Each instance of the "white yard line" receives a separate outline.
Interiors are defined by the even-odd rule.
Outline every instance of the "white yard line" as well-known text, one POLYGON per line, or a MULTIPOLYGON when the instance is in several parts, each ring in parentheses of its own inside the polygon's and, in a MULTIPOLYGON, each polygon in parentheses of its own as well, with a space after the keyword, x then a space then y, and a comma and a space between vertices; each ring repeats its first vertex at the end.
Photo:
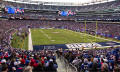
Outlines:
POLYGON ((47 36, 49 35, 44 32, 45 31, 40 30, 50 41, 51 39, 51 37, 47 36))
POLYGON ((28 39, 29 37, 28 42, 28 50, 34 51, 33 50, 32 40, 31 31, 29 27, 29 34, 28 39))
MULTIPOLYGON (((95 37, 96 38, 105 40, 115 42, 120 43, 120 42, 114 40, 102 38, 102 37, 95 36, 88 34, 79 32, 75 32, 81 34, 85 36, 87 35, 88 36, 95 37)), ((75 31, 70 30, 70 31, 74 32, 75 31)))
MULTIPOLYGON (((88 34, 84 34, 92 37, 94 37, 100 39, 107 40, 108 41, 117 42, 118 44, 118 42, 110 39, 106 39, 101 37, 95 36, 88 34)), ((82 33, 81 32, 81 34, 82 34, 82 33)))

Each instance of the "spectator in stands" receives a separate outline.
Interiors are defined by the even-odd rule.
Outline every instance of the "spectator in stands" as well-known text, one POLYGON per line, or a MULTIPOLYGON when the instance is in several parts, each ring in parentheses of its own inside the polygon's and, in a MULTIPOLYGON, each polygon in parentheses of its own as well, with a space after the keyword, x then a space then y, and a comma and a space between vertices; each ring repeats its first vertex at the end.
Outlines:
MULTIPOLYGON (((66 51, 61 52, 64 53, 60 55, 62 56, 63 55, 68 61, 68 62, 73 64, 77 69, 78 67, 78 71, 82 71, 97 72, 97 71, 104 72, 119 72, 120 70, 120 65, 118 61, 120 59, 116 56, 118 56, 120 49, 118 48, 113 49, 115 48, 108 48, 106 49, 95 50, 91 50, 81 51, 79 52, 75 50, 69 51, 69 49, 66 53, 66 51), (80 62, 81 63, 76 63, 76 62, 80 62), (73 60, 72 58, 71 56, 73 56, 73 60), (79 58, 82 60, 77 59, 79 58), (95 51, 94 52, 94 53, 91 52, 95 51), (72 61, 72 62, 70 61, 71 59, 72 61)), ((56 53, 59 54, 59 51, 56 53)))

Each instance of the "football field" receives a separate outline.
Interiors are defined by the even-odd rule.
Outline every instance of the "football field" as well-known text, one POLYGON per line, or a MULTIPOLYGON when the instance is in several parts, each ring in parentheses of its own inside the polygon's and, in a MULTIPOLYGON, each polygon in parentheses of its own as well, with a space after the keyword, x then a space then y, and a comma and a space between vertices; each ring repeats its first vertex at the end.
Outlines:
POLYGON ((104 42, 109 41, 103 38, 101 38, 87 34, 73 31, 64 29, 31 29, 32 39, 33 46, 34 45, 46 45, 59 44, 63 44, 78 43, 84 43, 99 42, 104 42))

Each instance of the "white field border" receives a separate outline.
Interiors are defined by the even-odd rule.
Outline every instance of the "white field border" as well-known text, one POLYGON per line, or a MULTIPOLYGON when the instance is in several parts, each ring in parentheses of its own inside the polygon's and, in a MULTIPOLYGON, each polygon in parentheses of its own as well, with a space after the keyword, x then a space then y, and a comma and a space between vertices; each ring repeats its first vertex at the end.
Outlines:
POLYGON ((32 41, 32 37, 30 28, 29 27, 29 31, 28 42, 28 50, 34 51, 33 50, 33 46, 32 41))

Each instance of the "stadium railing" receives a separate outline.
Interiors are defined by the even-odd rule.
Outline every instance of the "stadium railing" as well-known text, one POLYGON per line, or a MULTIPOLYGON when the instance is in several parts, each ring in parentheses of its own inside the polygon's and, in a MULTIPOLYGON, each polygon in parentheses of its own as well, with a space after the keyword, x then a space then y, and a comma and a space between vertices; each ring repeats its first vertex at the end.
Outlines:
POLYGON ((66 70, 66 72, 78 72, 77 68, 71 63, 68 62, 67 59, 64 58, 64 56, 60 56, 59 58, 60 60, 63 64, 66 70))

